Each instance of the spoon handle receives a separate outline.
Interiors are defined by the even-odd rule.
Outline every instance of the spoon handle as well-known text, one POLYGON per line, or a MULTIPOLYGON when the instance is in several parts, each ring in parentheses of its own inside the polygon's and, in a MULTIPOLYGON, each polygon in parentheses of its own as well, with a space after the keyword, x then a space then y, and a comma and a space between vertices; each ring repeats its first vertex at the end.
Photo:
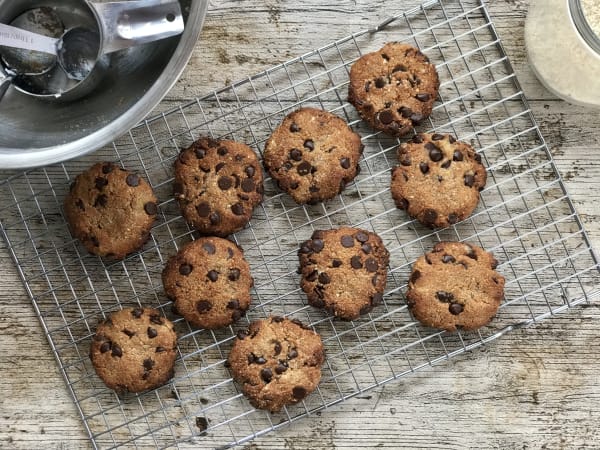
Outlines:
POLYGON ((0 46, 10 47, 47 53, 54 55, 57 54, 57 39, 49 37, 36 33, 31 32, 12 26, 0 23, 0 46))

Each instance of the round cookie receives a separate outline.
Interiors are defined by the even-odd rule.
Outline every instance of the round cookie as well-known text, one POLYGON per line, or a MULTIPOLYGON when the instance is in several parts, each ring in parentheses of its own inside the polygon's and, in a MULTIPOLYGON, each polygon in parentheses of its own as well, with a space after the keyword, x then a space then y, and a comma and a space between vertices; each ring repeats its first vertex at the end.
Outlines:
POLYGON ((426 326, 452 331, 457 329, 472 330, 480 328, 490 322, 496 313, 503 298, 505 278, 494 270, 498 264, 493 255, 474 245, 457 242, 442 242, 435 245, 434 249, 417 260, 414 264, 408 285, 407 302, 410 310, 416 319, 426 326))
POLYGON ((150 231, 158 213, 157 200, 149 183, 138 175, 109 162, 95 164, 89 169, 76 177, 64 201, 64 212, 72 234, 75 238, 79 239, 88 251, 93 254, 114 259, 122 259, 128 254, 141 248, 150 236, 150 231))
POLYGON ((325 309, 341 319, 353 320, 369 312, 382 301, 387 279, 387 268, 389 261, 389 254, 380 238, 374 233, 355 228, 344 227, 325 231, 318 230, 313 233, 310 240, 304 242, 298 252, 300 261, 301 281, 301 288, 307 295, 309 303, 313 306, 325 309))
POLYGON ((127 308, 111 314, 108 318, 99 324, 93 337, 90 352, 90 358, 98 375, 108 387, 120 393, 129 392, 140 392, 163 385, 173 377, 176 354, 177 335, 173 328, 173 324, 156 310, 147 308, 127 308))
POLYGON ((245 144, 229 140, 214 140, 204 136, 187 148, 181 151, 175 165, 175 174, 174 193, 184 217, 190 223, 204 235, 226 236, 242 229, 249 221, 256 206, 261 203, 263 196, 263 176, 256 153, 245 144))
POLYGON ((177 254, 170 258, 163 271, 162 278, 165 293, 174 302, 175 310, 189 322, 198 327, 213 329, 228 325, 244 316, 251 303, 250 290, 254 283, 242 251, 236 244, 226 239, 215 237, 204 237, 191 242, 182 247, 177 254))
POLYGON ((438 94, 439 80, 436 68, 420 50, 409 45, 391 41, 378 51, 366 54, 357 60, 351 67, 348 101, 355 106, 362 118, 374 128, 394 136, 405 135, 429 116, 438 94))
POLYGON ((419 134, 409 143, 402 143, 398 149, 398 156, 400 163, 392 172, 391 190, 392 196, 398 208, 407 211, 409 215, 429 227, 446 227, 466 218, 471 214, 479 202, 480 192, 486 184, 487 174, 480 157, 471 146, 449 135, 435 134, 419 134))
POLYGON ((360 136, 352 131, 345 121, 337 116, 323 110, 312 108, 302 108, 289 114, 266 142, 264 154, 264 165, 280 188, 289 194, 299 204, 313 204, 332 198, 343 190, 359 173, 359 159, 363 150, 360 136))
POLYGON ((227 360, 234 379, 242 385, 243 391, 254 407, 276 412, 285 405, 299 402, 316 389, 321 377, 321 367, 324 361, 324 349, 320 336, 297 320, 291 320, 276 316, 253 322, 247 331, 239 331, 227 360))

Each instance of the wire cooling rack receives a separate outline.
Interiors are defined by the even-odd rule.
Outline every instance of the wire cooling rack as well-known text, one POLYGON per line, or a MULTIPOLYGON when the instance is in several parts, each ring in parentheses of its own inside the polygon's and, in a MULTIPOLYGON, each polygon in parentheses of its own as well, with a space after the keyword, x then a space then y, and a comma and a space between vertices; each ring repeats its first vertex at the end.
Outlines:
POLYGON ((142 123, 101 153, 103 159, 112 159, 147 176, 160 200, 158 221, 144 250, 114 264, 87 254, 68 232, 61 205, 72 178, 101 157, 98 153, 60 165, 14 174, 1 184, 1 230, 95 447, 218 447, 238 444, 374 387, 473 349, 511 330, 543 319, 600 296, 598 263, 508 61, 483 3, 474 0, 456 1, 430 1, 373 29, 362 31, 142 123), (162 290, 160 275, 167 258, 195 236, 181 217, 172 196, 173 163, 179 150, 204 134, 247 142, 260 154, 269 135, 287 113, 301 105, 319 106, 343 117, 364 137, 365 151, 361 162, 362 174, 336 199, 314 206, 298 206, 267 179, 265 201, 256 211, 249 226, 231 237, 243 247, 255 278, 253 307, 239 324, 216 331, 194 329, 174 314, 162 290), (372 51, 391 39, 418 45, 438 67, 441 81, 440 96, 430 120, 418 128, 423 131, 449 132, 477 147, 488 169, 488 183, 474 216, 447 229, 431 232, 395 208, 388 189, 398 141, 372 132, 346 101, 349 67, 363 52, 372 51), (412 262, 440 240, 467 240, 494 252, 507 282, 505 300, 495 321, 477 332, 449 334, 421 327, 412 320, 403 297, 412 262), (290 315, 310 325, 323 336, 327 356, 319 389, 302 402, 273 415, 250 407, 224 364, 236 332, 251 321, 271 314, 290 315), (392 255, 383 304, 355 322, 341 322, 308 305, 298 286, 296 249, 314 230, 349 224, 378 232, 392 255), (87 355, 96 323, 113 310, 134 305, 154 306, 174 320, 180 336, 175 377, 169 384, 148 393, 119 397, 97 378, 87 355))

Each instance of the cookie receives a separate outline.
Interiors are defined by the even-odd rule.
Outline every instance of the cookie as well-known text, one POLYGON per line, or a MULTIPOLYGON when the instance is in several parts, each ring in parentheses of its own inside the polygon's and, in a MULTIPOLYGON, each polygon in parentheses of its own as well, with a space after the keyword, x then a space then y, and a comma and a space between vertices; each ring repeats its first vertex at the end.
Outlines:
POLYGON ((392 171, 391 192, 397 207, 408 212, 411 217, 415 218, 428 227, 446 227, 466 218, 473 212, 479 202, 480 192, 486 184, 487 174, 480 157, 471 146, 449 135, 437 134, 419 134, 413 138, 412 142, 401 144, 398 150, 399 165, 392 171))
POLYGON ((250 289, 253 285, 253 279, 242 251, 236 244, 226 239, 215 237, 204 237, 191 242, 182 247, 177 254, 170 258, 161 274, 166 295, 174 302, 175 310, 189 322, 198 327, 213 329, 228 325, 244 316, 251 303, 250 289))
POLYGON ((375 129, 394 136, 402 136, 412 131, 414 126, 419 124, 429 117, 438 94, 439 80, 436 68, 420 50, 409 45, 391 41, 378 51, 366 54, 357 60, 351 67, 348 100, 358 111, 362 118, 375 129))
POLYGON ((498 263, 492 254, 474 245, 457 242, 442 242, 435 245, 434 249, 420 258, 414 263, 408 284, 407 301, 410 310, 416 319, 426 326, 454 332, 458 328, 466 330, 475 330, 489 323, 495 315, 503 298, 505 278, 494 270, 498 263))
POLYGON ((263 176, 257 156, 251 148, 244 144, 229 140, 214 140, 204 136, 181 152, 175 163, 175 171, 174 194, 185 219, 204 235, 211 235, 224 237, 242 229, 249 221, 255 207, 263 201, 263 176))
POLYGON ((347 320, 353 320, 369 312, 382 301, 387 279, 387 268, 389 261, 389 254, 380 238, 374 233, 355 228, 343 227, 338 229, 314 231, 310 240, 303 243, 298 251, 301 275, 301 288, 307 295, 309 303, 314 307, 323 308, 337 317, 347 320))
POLYGON ((267 319, 253 322, 247 331, 239 331, 227 360, 234 379, 242 385, 242 390, 254 407, 277 412, 285 405, 296 403, 302 400, 315 390, 321 378, 321 367, 324 361, 324 349, 320 336, 297 320, 292 320, 274 316, 267 319))
POLYGON ((64 213, 72 234, 75 238, 79 239, 88 251, 93 254, 114 259, 122 259, 128 254, 140 249, 149 238, 151 229, 158 211, 156 198, 149 183, 138 175, 109 162, 95 164, 89 169, 76 177, 64 201, 64 213))
POLYGON ((299 204, 314 204, 332 198, 341 192, 359 173, 359 159, 363 150, 360 136, 352 131, 345 121, 331 113, 316 108, 302 108, 289 114, 266 142, 264 154, 264 166, 281 189, 286 192, 299 204))
POLYGON ((99 324, 91 342, 90 357, 97 374, 108 387, 120 393, 129 392, 140 392, 161 386, 173 377, 176 354, 177 336, 173 328, 173 323, 164 317, 156 309, 142 308, 128 308, 111 314, 108 318, 99 324))

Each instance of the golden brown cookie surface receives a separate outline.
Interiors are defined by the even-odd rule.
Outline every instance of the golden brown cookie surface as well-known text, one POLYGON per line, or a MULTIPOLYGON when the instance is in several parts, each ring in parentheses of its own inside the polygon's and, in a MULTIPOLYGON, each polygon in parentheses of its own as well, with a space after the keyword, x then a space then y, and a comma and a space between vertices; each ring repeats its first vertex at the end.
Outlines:
POLYGON ((496 271, 497 262, 492 254, 475 245, 457 242, 441 242, 436 245, 432 251, 419 258, 414 264, 408 287, 407 298, 408 305, 415 318, 426 326, 452 331, 458 329, 473 330, 481 327, 490 322, 496 313, 504 296, 505 278, 496 271))
POLYGON ((315 390, 321 378, 321 367, 324 361, 324 349, 320 336, 297 321, 274 316, 266 319, 253 322, 247 331, 238 333, 229 356, 228 361, 234 379, 241 384, 244 393, 255 407, 275 412, 279 410, 285 405, 299 402, 315 390))

